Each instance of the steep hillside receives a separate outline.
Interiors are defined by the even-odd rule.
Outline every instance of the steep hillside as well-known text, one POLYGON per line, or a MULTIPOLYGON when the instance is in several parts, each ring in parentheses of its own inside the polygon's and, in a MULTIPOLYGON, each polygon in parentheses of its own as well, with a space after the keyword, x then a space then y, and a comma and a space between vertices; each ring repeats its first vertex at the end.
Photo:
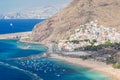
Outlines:
POLYGON ((120 30, 120 0, 73 0, 67 7, 60 12, 59 12, 53 16, 49 19, 42 23, 38 24, 34 27, 33 32, 32 39, 36 41, 39 41, 43 43, 50 42, 55 40, 64 39, 68 37, 80 24, 83 24, 88 22, 92 20, 98 20, 100 25, 101 24, 107 26, 117 28, 119 32, 120 30))

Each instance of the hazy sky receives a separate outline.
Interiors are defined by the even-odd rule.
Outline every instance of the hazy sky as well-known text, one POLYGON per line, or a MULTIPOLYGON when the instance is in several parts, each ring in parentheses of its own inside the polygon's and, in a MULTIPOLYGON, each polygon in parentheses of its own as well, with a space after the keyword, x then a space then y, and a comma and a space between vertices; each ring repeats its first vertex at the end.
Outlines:
POLYGON ((19 10, 24 9, 36 7, 47 6, 59 4, 62 4, 60 5, 67 3, 71 1, 72 0, 0 0, 0 14, 2 14, 10 12, 19 10))

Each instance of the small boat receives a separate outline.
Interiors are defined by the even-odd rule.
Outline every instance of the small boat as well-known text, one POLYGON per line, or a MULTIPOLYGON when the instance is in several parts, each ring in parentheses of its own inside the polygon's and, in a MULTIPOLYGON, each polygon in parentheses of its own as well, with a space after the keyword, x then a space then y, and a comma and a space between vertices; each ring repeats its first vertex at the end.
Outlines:
POLYGON ((24 49, 29 49, 31 47, 29 46, 25 46, 20 48, 24 49))
POLYGON ((24 49, 29 49, 31 47, 29 46, 25 46, 24 49))
POLYGON ((12 22, 11 24, 10 22, 10 26, 13 26, 12 22))

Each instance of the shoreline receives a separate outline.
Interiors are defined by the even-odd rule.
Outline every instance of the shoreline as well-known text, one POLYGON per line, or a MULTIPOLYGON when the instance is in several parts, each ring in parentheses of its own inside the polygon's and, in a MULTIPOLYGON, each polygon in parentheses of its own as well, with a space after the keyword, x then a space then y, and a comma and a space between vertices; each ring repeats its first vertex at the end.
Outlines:
MULTIPOLYGON (((63 61, 74 64, 75 65, 81 66, 94 70, 106 75, 114 80, 120 80, 120 75, 119 77, 120 71, 120 69, 115 69, 111 67, 113 66, 109 65, 104 64, 106 63, 100 62, 89 60, 83 60, 79 58, 75 58, 65 57, 55 54, 50 54, 50 57, 48 58, 51 58, 63 61)), ((5 34, 0 35, 0 39, 2 40, 3 39, 14 39, 14 37, 19 36, 23 37, 21 38, 26 38, 26 35, 28 38, 30 34, 31 36, 32 32, 30 31, 28 32, 21 32, 17 33, 5 34)), ((38 44, 42 44, 40 42, 36 42, 24 40, 25 39, 21 39, 18 41, 22 42, 31 43, 38 44)), ((41 45, 43 45, 47 47, 49 47, 43 44, 41 45)))
POLYGON ((96 61, 88 60, 83 60, 79 58, 75 58, 65 57, 55 54, 50 54, 50 57, 49 58, 55 59, 63 61, 74 64, 74 65, 81 66, 94 70, 106 75, 107 76, 111 78, 113 80, 120 80, 120 70, 119 69, 115 69, 110 65, 104 64, 106 63, 96 61))
POLYGON ((4 34, 0 34, 0 40, 9 39, 15 39, 24 38, 28 38, 32 33, 32 31, 28 31, 26 32, 22 32, 12 33, 4 34))
POLYGON ((29 40, 32 33, 32 31, 25 31, 27 32, 22 32, 12 33, 4 34, 0 34, 0 40, 19 40, 20 42, 31 43, 36 44, 40 44, 46 47, 47 49, 48 47, 48 46, 39 42, 36 42, 29 40), (17 37, 19 38, 16 38, 17 37))

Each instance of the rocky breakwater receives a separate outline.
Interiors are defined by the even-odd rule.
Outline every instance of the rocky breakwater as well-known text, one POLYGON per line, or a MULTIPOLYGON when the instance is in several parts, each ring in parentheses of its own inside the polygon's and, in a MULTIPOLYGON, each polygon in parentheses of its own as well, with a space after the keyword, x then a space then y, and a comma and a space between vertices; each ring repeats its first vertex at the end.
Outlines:
POLYGON ((32 35, 32 32, 30 31, 26 32, 22 32, 16 33, 4 34, 0 34, 0 39, 16 39, 25 40, 25 39, 29 40, 31 35, 32 35))

